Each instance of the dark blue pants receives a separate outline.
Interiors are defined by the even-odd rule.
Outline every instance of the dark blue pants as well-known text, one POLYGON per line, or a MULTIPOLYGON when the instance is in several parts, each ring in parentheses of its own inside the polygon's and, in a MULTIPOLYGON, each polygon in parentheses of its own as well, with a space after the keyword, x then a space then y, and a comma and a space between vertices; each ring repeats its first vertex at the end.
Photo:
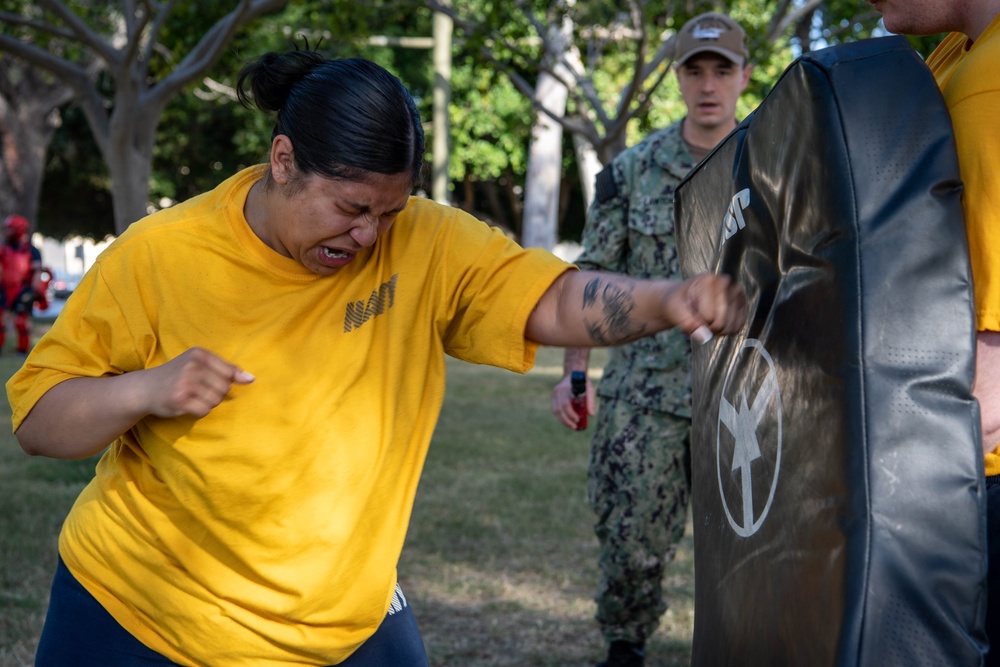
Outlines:
MULTIPOLYGON (((168 667, 176 664, 147 647, 126 631, 72 575, 60 559, 53 582, 49 606, 35 661, 36 667, 168 667)), ((428 663, 417 623, 410 607, 404 603, 403 607, 394 606, 395 612, 387 615, 375 634, 344 662, 338 664, 342 667, 426 667, 428 663)))
POLYGON ((1000 667, 1000 475, 986 477, 987 501, 987 527, 988 571, 987 575, 988 591, 986 622, 986 631, 990 644, 989 650, 985 660, 985 667, 1000 667))

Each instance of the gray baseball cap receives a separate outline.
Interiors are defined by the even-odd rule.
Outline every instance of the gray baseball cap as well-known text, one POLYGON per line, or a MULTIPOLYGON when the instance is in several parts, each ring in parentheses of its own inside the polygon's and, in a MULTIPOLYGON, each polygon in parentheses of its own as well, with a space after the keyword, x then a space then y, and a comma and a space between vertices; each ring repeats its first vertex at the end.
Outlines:
POLYGON ((745 64, 749 56, 746 40, 746 33, 740 25, 728 16, 714 12, 709 12, 695 17, 685 23, 677 34, 674 49, 674 62, 679 66, 695 55, 705 52, 717 53, 740 65, 745 64))

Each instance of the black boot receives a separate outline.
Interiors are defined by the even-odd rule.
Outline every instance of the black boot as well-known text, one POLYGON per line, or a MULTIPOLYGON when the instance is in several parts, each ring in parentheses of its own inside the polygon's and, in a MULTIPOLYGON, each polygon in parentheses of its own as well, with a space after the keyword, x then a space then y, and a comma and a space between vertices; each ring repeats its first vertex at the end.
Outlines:
POLYGON ((625 641, 617 640, 611 642, 607 659, 596 666, 599 667, 643 667, 644 663, 644 645, 640 643, 633 643, 625 641))

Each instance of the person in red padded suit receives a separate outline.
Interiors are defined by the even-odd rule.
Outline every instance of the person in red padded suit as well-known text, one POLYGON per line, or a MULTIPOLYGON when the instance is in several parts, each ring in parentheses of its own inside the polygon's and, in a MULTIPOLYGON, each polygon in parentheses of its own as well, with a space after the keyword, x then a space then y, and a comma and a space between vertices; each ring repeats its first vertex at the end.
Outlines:
POLYGON ((29 223, 22 215, 9 215, 3 222, 4 242, 0 250, 0 267, 2 267, 2 279, 3 307, 0 311, 0 351, 5 343, 8 321, 8 314, 13 314, 15 327, 17 334, 17 352, 25 355, 29 349, 32 307, 41 292, 39 282, 41 275, 41 253, 30 242, 28 233, 29 223))

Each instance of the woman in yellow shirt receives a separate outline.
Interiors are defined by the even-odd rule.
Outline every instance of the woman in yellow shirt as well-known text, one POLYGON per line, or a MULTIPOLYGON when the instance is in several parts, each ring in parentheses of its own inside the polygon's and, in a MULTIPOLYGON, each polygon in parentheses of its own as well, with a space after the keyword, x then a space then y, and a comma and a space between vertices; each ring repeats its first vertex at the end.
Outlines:
POLYGON ((67 518, 58 542, 61 560, 37 657, 39 667, 179 664, 203 666, 426 665, 420 634, 396 581, 396 569, 421 469, 444 393, 445 355, 523 372, 531 367, 538 344, 582 346, 617 344, 676 325, 688 334, 729 333, 743 326, 745 298, 724 276, 703 275, 684 282, 638 281, 617 275, 580 272, 538 248, 526 250, 462 211, 409 196, 420 175, 425 143, 412 97, 399 80, 381 67, 361 59, 326 60, 314 51, 267 54, 243 70, 238 85, 241 100, 277 115, 268 164, 245 169, 209 192, 134 224, 103 253, 7 387, 17 439, 27 453, 68 459, 90 456, 111 445, 67 518))

